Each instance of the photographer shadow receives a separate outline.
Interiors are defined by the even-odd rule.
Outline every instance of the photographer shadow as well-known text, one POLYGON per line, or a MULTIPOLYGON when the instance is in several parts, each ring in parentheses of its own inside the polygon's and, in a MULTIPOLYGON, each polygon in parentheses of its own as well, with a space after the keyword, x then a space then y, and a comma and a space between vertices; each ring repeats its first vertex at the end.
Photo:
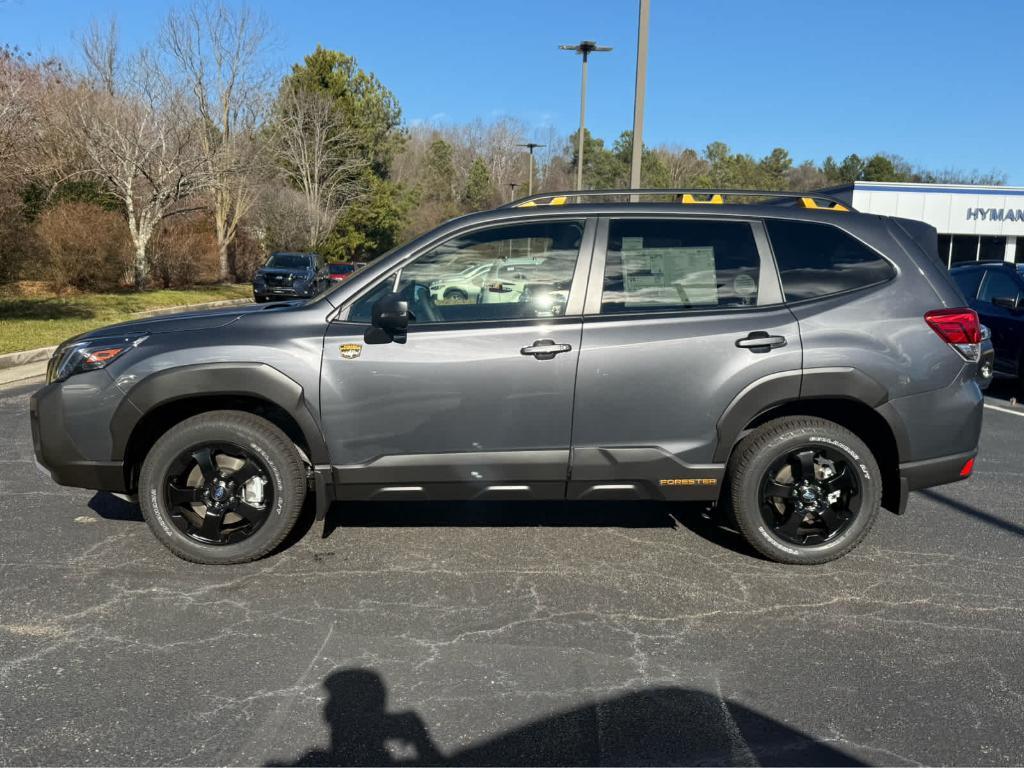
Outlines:
POLYGON ((340 669, 330 674, 323 683, 328 695, 322 714, 331 735, 327 749, 311 749, 293 761, 268 763, 275 766, 436 765, 698 765, 864 765, 861 761, 831 746, 758 713, 705 692, 677 687, 650 688, 595 702, 531 722, 447 755, 436 746, 422 718, 415 712, 388 712, 386 685, 375 671, 364 669, 340 669))

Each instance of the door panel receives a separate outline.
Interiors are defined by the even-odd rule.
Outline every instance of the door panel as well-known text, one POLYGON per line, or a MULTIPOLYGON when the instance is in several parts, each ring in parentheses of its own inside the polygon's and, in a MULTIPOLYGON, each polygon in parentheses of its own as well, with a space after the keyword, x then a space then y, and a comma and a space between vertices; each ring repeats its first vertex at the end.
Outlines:
MULTIPOLYGON (((569 496, 594 495, 594 485, 633 482, 636 487, 619 489, 629 496, 681 499, 716 498, 725 467, 712 461, 717 441, 717 423, 737 395, 760 379, 801 368, 801 347, 796 321, 786 308, 714 315, 705 314, 665 318, 587 319, 584 326, 576 392, 573 437, 573 464, 569 496), (757 331, 784 337, 787 345, 763 352, 737 347, 736 342, 757 331)), ((798 397, 800 376, 780 377, 773 391, 777 397, 798 397)), ((614 495, 614 490, 599 495, 614 495)))
POLYGON ((996 297, 1018 300, 1022 292, 1014 276, 1000 269, 986 269, 975 306, 982 322, 990 328, 991 338, 995 353, 997 370, 1012 375, 1017 374, 1021 356, 1021 328, 1024 324, 1021 314, 1017 311, 992 303, 992 299, 996 297))
POLYGON ((549 217, 468 227, 402 261, 344 307, 326 333, 322 372, 321 401, 324 427, 335 470, 335 494, 341 498, 564 498, 570 447, 573 388, 582 330, 581 311, 596 222, 581 217, 549 217), (405 301, 409 310, 407 341, 366 344, 364 334, 375 315, 374 306, 383 298, 405 301))
POLYGON ((719 421, 739 396, 760 398, 753 389, 760 381, 775 402, 799 395, 802 352, 796 319, 782 304, 777 274, 759 222, 701 216, 661 218, 639 215, 600 221, 587 294, 573 418, 573 454, 568 497, 717 499, 725 467, 715 458, 719 421))
POLYGON ((410 329, 407 344, 364 345, 362 324, 333 323, 327 332, 322 372, 321 407, 340 497, 359 498, 387 495, 418 498, 563 498, 568 465, 573 386, 581 336, 581 320, 568 318, 491 327, 410 329), (542 338, 572 347, 546 360, 520 353, 542 338), (347 344, 362 347, 357 358, 342 357, 339 349, 347 344))

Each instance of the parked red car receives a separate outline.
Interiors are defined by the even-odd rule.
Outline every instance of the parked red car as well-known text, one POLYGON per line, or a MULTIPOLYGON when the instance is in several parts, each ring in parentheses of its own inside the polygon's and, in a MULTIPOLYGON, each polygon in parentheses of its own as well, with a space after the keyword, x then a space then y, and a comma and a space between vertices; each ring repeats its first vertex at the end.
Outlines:
POLYGON ((343 281, 349 278, 354 272, 366 265, 362 262, 350 262, 348 263, 332 263, 328 265, 329 273, 329 279, 337 281, 343 281))

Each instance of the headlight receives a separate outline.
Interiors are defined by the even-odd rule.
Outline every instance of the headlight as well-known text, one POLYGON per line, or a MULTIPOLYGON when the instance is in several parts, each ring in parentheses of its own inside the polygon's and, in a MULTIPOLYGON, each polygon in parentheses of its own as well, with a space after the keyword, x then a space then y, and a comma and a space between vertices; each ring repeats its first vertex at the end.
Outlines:
POLYGON ((62 381, 75 374, 103 368, 129 350, 141 344, 148 337, 145 335, 131 335, 93 339, 60 345, 48 363, 46 379, 47 383, 62 381))
POLYGON ((265 281, 265 277, 263 274, 257 273, 254 277, 254 281, 258 283, 262 283, 265 281))

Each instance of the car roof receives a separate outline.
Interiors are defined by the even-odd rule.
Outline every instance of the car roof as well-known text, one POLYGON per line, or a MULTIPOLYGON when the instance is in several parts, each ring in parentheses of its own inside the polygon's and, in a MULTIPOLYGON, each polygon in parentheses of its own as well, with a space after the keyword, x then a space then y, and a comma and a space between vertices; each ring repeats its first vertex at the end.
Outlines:
POLYGON ((842 225, 844 221, 856 220, 860 223, 880 222, 884 217, 852 211, 839 212, 827 209, 808 209, 782 206, 775 204, 740 204, 690 205, 675 203, 581 203, 550 206, 502 208, 467 214, 450 220, 441 226, 494 222, 511 223, 542 218, 571 218, 640 216, 649 215, 661 217, 668 215, 689 218, 769 218, 818 222, 842 225))

